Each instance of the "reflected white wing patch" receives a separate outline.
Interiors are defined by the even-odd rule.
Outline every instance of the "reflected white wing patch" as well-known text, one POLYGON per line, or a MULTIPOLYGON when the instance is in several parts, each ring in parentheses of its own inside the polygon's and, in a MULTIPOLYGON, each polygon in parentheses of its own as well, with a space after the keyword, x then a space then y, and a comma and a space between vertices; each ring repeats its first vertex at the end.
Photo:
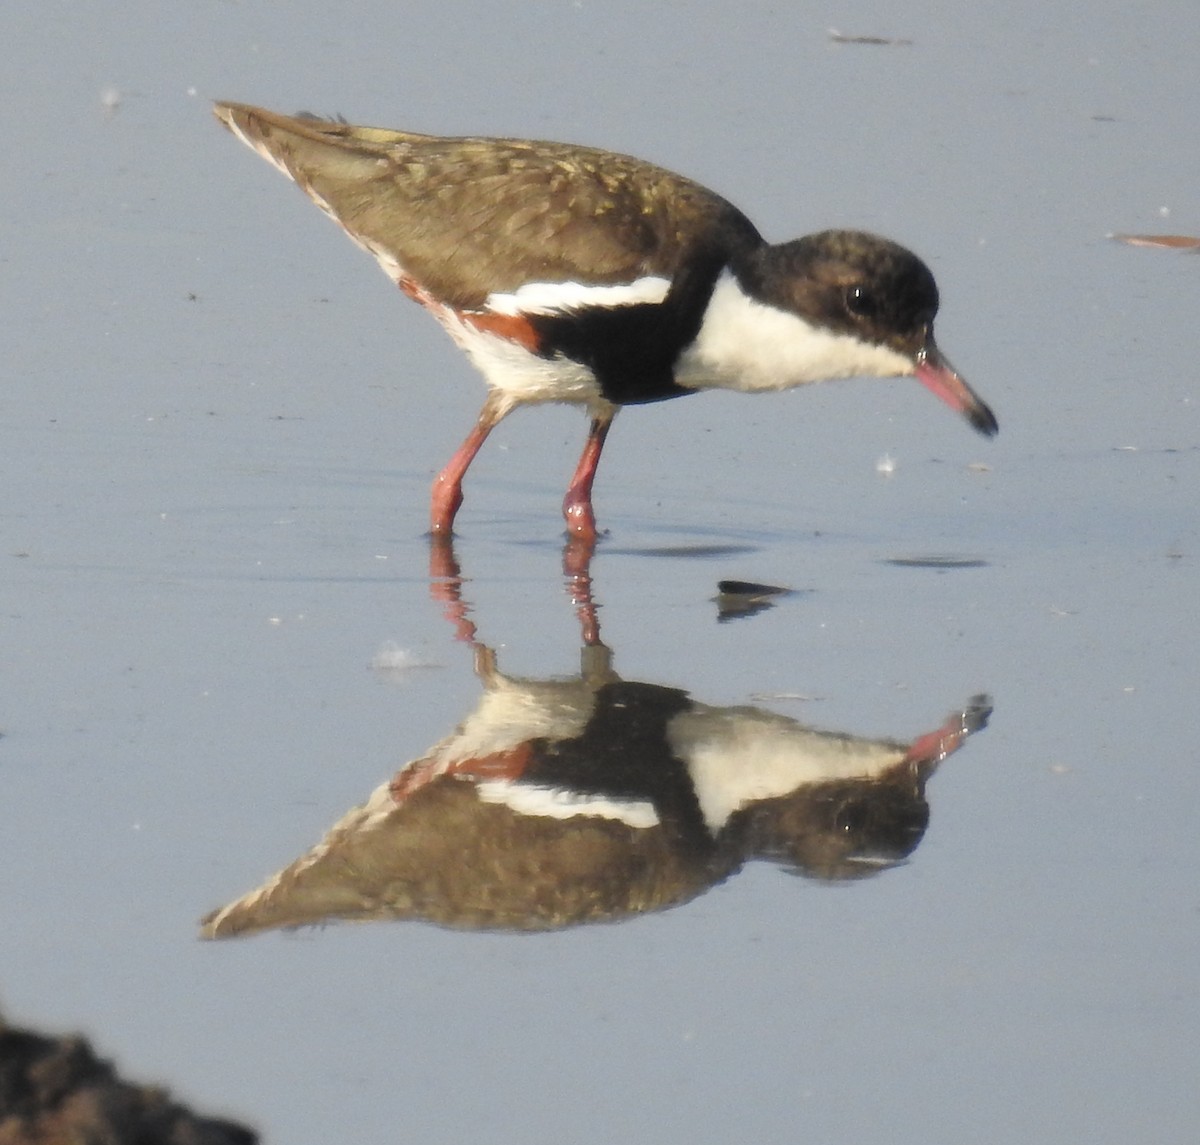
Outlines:
POLYGON ((567 819, 579 816, 601 818, 618 821, 636 829, 648 829, 659 825, 659 816, 649 801, 620 800, 550 787, 504 781, 486 781, 475 785, 479 797, 483 802, 500 803, 521 814, 567 819))

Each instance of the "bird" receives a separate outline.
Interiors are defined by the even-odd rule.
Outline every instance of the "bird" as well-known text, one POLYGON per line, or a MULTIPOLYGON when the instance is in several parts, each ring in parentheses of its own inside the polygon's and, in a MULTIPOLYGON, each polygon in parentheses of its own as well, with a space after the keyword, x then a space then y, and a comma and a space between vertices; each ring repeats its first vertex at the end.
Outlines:
POLYGON ((908 742, 821 730, 762 708, 709 706, 674 686, 620 678, 607 645, 584 646, 577 677, 519 677, 501 672, 494 648, 477 643, 474 666, 484 692, 454 731, 373 790, 366 801, 340 816, 321 841, 255 889, 203 917, 200 935, 214 939, 341 920, 420 920, 454 928, 541 931, 629 918, 686 903, 755 861, 773 862, 789 872, 825 881, 862 880, 904 862, 920 844, 930 818, 925 786, 940 764, 987 724, 992 708, 987 696, 975 696, 933 730, 908 742))
POLYGON ((218 101, 214 114, 241 140, 290 178, 361 247, 371 254, 400 290, 431 313, 484 376, 488 393, 470 433, 433 481, 430 508, 430 532, 449 536, 463 499, 463 477, 493 428, 517 407, 549 402, 583 405, 589 420, 586 441, 562 504, 568 535, 591 543, 599 536, 591 496, 596 470, 614 417, 623 406, 662 401, 710 389, 766 393, 839 378, 914 376, 983 435, 993 436, 999 427, 993 412, 941 353, 932 330, 940 299, 933 274, 922 260, 900 244, 860 230, 831 229, 773 245, 730 201, 692 180, 638 158, 581 145, 511 138, 436 136, 353 124, 303 113, 289 116, 244 104, 218 101))

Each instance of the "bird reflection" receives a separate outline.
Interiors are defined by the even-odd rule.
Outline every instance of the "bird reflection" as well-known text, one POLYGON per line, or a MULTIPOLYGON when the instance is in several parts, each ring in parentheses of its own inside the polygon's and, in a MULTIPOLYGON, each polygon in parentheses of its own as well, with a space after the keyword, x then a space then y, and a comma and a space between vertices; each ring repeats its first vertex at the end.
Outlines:
POLYGON ((450 542, 439 538, 432 551, 431 586, 460 640, 471 644, 482 696, 456 729, 342 817, 316 846, 258 888, 203 919, 202 936, 216 938, 342 919, 417 919, 457 928, 537 931, 630 917, 684 903, 733 875, 750 860, 767 860, 793 872, 825 881, 861 878, 901 863, 917 848, 929 820, 924 787, 940 763, 986 724, 991 708, 979 695, 933 730, 908 743, 818 730, 762 708, 706 706, 676 687, 624 680, 614 671, 611 652, 600 640, 586 551, 568 547, 563 564, 582 630, 581 671, 576 678, 531 679, 504 675, 491 648, 479 642, 450 542))

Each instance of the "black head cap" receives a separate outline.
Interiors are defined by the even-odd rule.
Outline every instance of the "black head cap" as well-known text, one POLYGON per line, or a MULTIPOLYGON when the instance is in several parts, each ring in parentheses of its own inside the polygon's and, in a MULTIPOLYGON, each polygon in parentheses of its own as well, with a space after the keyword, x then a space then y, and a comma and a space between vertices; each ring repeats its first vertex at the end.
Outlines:
POLYGON ((911 251, 885 238, 859 231, 830 230, 761 250, 752 289, 767 302, 796 313, 831 330, 887 346, 915 360, 929 336, 939 303, 937 285, 929 268, 911 251))

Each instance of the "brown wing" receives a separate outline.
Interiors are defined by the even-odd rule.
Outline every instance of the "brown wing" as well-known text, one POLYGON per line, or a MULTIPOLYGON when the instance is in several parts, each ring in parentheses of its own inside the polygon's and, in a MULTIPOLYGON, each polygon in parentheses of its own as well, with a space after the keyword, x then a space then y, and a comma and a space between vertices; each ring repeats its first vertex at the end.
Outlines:
POLYGON ((238 104, 217 104, 215 113, 239 136, 294 179, 362 245, 391 254, 407 274, 437 298, 457 308, 479 307, 490 292, 508 292, 529 281, 576 281, 615 285, 646 274, 672 277, 684 255, 697 244, 716 250, 732 240, 760 241, 751 223, 727 201, 690 180, 634 158, 570 145, 507 139, 438 137, 282 115, 238 104))

